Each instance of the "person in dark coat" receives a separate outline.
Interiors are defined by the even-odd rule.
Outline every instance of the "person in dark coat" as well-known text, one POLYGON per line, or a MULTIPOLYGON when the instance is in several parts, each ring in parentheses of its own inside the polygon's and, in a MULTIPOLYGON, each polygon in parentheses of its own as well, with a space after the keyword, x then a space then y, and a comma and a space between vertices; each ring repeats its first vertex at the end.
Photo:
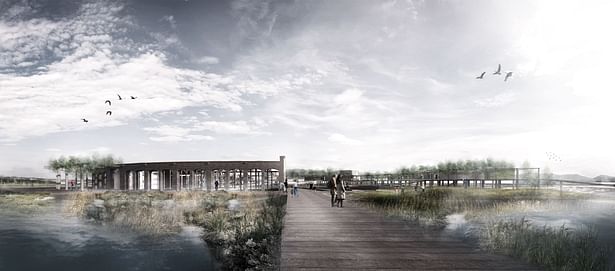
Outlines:
POLYGON ((327 184, 327 188, 329 189, 331 197, 331 207, 334 207, 335 203, 336 193, 336 177, 334 174, 330 179, 327 184))

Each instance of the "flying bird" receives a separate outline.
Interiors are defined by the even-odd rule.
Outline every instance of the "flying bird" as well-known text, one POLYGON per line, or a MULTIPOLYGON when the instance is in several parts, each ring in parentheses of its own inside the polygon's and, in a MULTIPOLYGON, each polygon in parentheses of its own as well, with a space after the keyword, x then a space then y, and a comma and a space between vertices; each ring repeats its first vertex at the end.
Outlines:
POLYGON ((84 118, 81 119, 81 120, 86 123, 88 122, 88 120, 84 118))
POLYGON ((104 102, 109 104, 109 106, 111 106, 111 101, 109 100, 107 100, 104 102))
POLYGON ((507 72, 505 77, 504 81, 507 81, 508 78, 512 77, 513 72, 507 72))
POLYGON ((106 115, 112 115, 112 111, 108 111, 107 110, 106 115))
POLYGON ((498 68, 497 71, 492 74, 494 75, 500 75, 501 73, 501 64, 498 64, 498 68))
POLYGON ((486 72, 481 72, 483 73, 479 76, 475 78, 477 79, 483 79, 483 75, 484 76, 486 72))
POLYGON ((121 99, 122 101, 122 98, 118 93, 117 95, 120 101, 121 99))
POLYGON ((132 99, 136 99, 138 97, 132 96, 129 97, 132 99))

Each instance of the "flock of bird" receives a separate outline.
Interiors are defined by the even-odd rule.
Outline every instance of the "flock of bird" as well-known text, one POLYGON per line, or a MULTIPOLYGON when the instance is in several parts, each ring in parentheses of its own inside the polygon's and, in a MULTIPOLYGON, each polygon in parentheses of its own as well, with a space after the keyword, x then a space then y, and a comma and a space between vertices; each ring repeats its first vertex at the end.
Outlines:
MULTIPOLYGON (((497 69, 493 74, 494 75, 501 75, 501 64, 498 64, 498 68, 497 69)), ((512 78, 513 72, 506 72, 506 74, 504 79, 505 83, 511 76, 512 78)), ((476 77, 476 79, 483 79, 486 72, 482 72, 482 74, 481 75, 476 77)))
POLYGON ((549 161, 562 162, 562 160, 559 156, 552 152, 545 152, 545 153, 547 156, 549 161))
MULTIPOLYGON (((112 115, 112 111, 111 110, 107 110, 106 113, 107 116, 111 116, 112 115)), ((105 104, 108 104, 110 107, 112 103, 111 100, 105 100, 105 104)), ((84 118, 80 119, 85 123, 88 123, 89 121, 88 119, 84 118)), ((134 96, 130 96, 131 101, 138 98, 134 96)), ((118 99, 119 100, 123 100, 123 98, 118 94, 117 93, 118 99)))

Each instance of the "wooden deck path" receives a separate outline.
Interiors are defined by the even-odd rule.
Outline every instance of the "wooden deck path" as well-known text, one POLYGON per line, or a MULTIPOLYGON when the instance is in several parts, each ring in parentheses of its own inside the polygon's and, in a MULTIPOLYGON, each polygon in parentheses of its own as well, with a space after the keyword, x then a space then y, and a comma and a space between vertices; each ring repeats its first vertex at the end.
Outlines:
POLYGON ((374 211, 351 204, 347 200, 344 208, 331 208, 328 192, 301 190, 299 197, 291 198, 289 194, 285 224, 282 236, 281 270, 373 270, 392 269, 415 270, 540 270, 536 268, 504 256, 488 254, 477 250, 457 239, 443 235, 439 232, 418 227, 403 221, 387 217, 374 211))

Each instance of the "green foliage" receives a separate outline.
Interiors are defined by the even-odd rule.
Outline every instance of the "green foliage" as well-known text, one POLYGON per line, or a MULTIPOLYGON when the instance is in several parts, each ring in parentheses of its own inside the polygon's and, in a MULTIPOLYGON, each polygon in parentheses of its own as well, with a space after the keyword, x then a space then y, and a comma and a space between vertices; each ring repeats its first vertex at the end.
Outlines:
POLYGON ((69 156, 68 158, 61 156, 58 158, 49 160, 45 168, 46 168, 59 174, 62 170, 65 175, 65 179, 68 179, 68 174, 74 174, 75 179, 81 178, 83 181, 84 175, 93 174, 95 171, 121 162, 121 158, 116 158, 112 155, 108 155, 102 156, 96 153, 89 156, 69 156))
POLYGON ((326 169, 290 169, 286 170, 286 176, 289 178, 303 178, 311 180, 318 179, 322 179, 323 176, 329 177, 337 173, 340 170, 329 168, 326 169))

